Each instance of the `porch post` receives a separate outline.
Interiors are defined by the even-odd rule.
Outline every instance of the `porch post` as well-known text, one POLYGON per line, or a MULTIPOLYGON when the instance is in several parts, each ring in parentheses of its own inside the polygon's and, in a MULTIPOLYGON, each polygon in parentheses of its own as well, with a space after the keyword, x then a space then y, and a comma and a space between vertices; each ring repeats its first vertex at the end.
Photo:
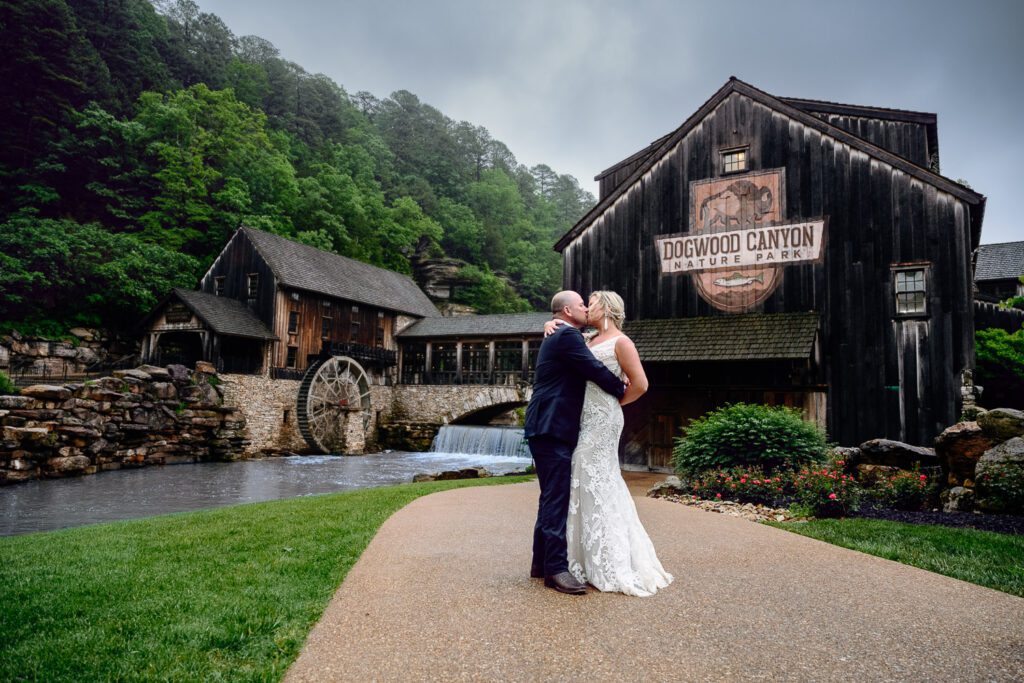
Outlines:
POLYGON ((428 341, 426 343, 425 359, 424 382, 426 384, 432 384, 432 342, 428 341))
POLYGON ((489 343, 488 348, 489 352, 488 367, 488 384, 495 385, 495 370, 496 348, 495 341, 492 339, 489 343))
POLYGON ((456 371, 455 384, 462 384, 462 341, 456 341, 456 371))

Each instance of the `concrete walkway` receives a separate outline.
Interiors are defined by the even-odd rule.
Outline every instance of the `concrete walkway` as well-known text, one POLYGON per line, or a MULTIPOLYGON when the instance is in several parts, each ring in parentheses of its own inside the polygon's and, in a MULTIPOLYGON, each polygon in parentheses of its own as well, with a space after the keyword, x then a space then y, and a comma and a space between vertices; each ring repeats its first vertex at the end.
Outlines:
POLYGON ((454 490, 418 499, 388 519, 339 589, 285 681, 663 681, 1024 681, 1024 599, 747 521, 655 499, 636 497, 639 512, 674 583, 652 598, 638 598, 595 592, 576 597, 561 595, 528 578, 530 542, 538 492, 536 483, 454 490))

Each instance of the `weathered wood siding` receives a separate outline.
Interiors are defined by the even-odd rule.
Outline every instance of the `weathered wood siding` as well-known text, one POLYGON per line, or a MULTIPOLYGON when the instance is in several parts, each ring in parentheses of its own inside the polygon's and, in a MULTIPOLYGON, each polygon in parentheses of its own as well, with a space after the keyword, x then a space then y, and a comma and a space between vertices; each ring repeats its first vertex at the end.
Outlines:
POLYGON ((216 277, 224 277, 223 296, 243 301, 281 340, 272 344, 271 367, 287 367, 288 346, 297 347, 295 369, 302 370, 307 367, 306 357, 320 353, 322 342, 352 342, 395 350, 396 346, 394 339, 395 313, 363 304, 356 304, 354 312, 352 302, 310 292, 280 288, 272 271, 242 231, 236 233, 203 278, 199 288, 204 292, 216 294, 216 277), (248 298, 248 276, 251 272, 259 275, 257 296, 253 299, 248 298), (289 334, 289 318, 292 311, 299 313, 297 332, 289 334), (322 335, 322 321, 326 316, 331 319, 328 337, 322 335), (377 332, 378 323, 384 326, 384 343, 378 345, 377 332), (353 327, 353 321, 358 322, 358 329, 353 327))
POLYGON ((828 114, 815 112, 815 115, 832 124, 891 152, 907 159, 924 168, 931 168, 931 152, 936 151, 929 149, 926 125, 919 123, 836 114, 832 113, 828 114))
POLYGON ((785 169, 785 209, 788 219, 829 218, 824 263, 788 265, 780 285, 762 305, 763 312, 817 311, 822 314, 821 340, 830 438, 846 445, 877 437, 888 437, 925 445, 958 417, 960 372, 974 363, 971 297, 970 206, 965 202, 734 91, 564 250, 564 286, 584 292, 609 288, 623 295, 629 319, 665 318, 722 315, 699 296, 688 275, 660 276, 654 236, 689 231, 689 181, 720 176, 718 149, 749 144, 749 170, 785 169), (927 261, 931 269, 927 319, 896 318, 891 264, 927 261))

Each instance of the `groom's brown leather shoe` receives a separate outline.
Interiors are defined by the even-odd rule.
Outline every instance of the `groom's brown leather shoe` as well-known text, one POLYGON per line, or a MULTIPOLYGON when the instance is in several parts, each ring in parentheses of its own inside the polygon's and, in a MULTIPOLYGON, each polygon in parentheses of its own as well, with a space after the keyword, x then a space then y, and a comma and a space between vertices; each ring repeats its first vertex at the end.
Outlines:
POLYGON ((542 565, 538 565, 534 564, 536 565, 531 565, 530 578, 544 578, 544 568, 542 565))
POLYGON ((574 595, 586 594, 586 589, 585 585, 576 580, 568 571, 551 576, 545 577, 544 584, 547 587, 552 588, 559 592, 574 595))

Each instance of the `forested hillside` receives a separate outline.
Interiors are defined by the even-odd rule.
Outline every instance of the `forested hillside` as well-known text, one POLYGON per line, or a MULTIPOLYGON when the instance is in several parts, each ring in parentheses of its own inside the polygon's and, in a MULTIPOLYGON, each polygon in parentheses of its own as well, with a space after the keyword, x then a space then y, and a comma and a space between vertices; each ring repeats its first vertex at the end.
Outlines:
POLYGON ((365 91, 349 95, 340 84, 284 59, 270 42, 255 36, 235 36, 221 20, 189 0, 152 5, 145 0, 0 0, 0 325, 53 334, 80 323, 126 329, 173 286, 192 287, 229 236, 242 223, 406 273, 415 252, 467 260, 460 298, 487 313, 541 308, 560 281, 560 259, 550 246, 595 201, 573 178, 541 165, 527 168, 483 127, 454 121, 405 90, 381 99, 365 91))

